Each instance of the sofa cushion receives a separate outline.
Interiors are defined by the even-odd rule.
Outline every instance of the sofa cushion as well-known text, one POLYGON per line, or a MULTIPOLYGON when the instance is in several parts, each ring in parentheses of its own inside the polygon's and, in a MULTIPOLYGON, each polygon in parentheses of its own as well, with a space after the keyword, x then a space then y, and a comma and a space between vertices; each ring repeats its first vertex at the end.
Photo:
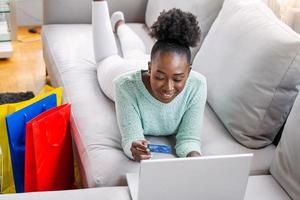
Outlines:
MULTIPOLYGON (((201 36, 201 42, 205 38, 213 22, 217 16, 222 6, 224 0, 191 0, 187 1, 179 0, 148 0, 146 11, 145 22, 148 27, 151 27, 158 17, 163 10, 168 10, 174 8, 180 8, 181 10, 190 12, 194 14, 197 18, 202 33, 201 36)), ((192 53, 192 59, 198 51, 201 45, 201 43, 196 47, 191 49, 192 53)))
POLYGON ((194 70, 199 72, 206 76, 208 84, 208 102, 229 131, 240 143, 250 148, 260 148, 271 144, 274 138, 286 119, 296 96, 298 92, 296 86, 300 84, 300 57, 299 53, 300 45, 300 37, 286 25, 277 19, 271 10, 261 0, 225 0, 223 7, 208 34, 200 50, 195 58, 193 66, 194 70))
POLYGON ((203 125, 202 146, 202 151, 204 155, 223 155, 247 153, 253 153, 253 157, 251 166, 250 170, 250 174, 253 175, 269 174, 269 170, 275 151, 275 147, 273 144, 261 149, 250 149, 238 143, 230 134, 223 125, 209 105, 207 104, 205 109, 203 125))
POLYGON ((248 179, 248 184, 247 186, 244 200, 290 200, 289 196, 286 193, 271 175, 262 175, 258 176, 250 176, 248 179))
MULTIPOLYGON (((88 45, 92 45, 92 36, 91 25, 85 24, 78 24, 74 25, 70 24, 65 24, 63 25, 45 25, 42 27, 43 53, 46 66, 48 74, 51 80, 51 84, 54 86, 64 86, 64 80, 61 74, 65 73, 65 72, 84 68, 88 70, 95 70, 94 54, 93 49, 87 48, 80 48, 88 45), (70 51, 70 49, 74 49, 74 51, 70 51)), ((66 92, 63 92, 63 100, 66 101, 66 92)))
MULTIPOLYGON (((81 48, 81 47, 93 45, 92 28, 91 24, 55 24, 51 25, 43 25, 42 32, 43 42, 49 49, 43 49, 44 58, 47 64, 52 65, 60 65, 56 68, 47 68, 48 72, 51 78, 52 84, 57 85, 61 85, 63 80, 59 80, 59 73, 71 70, 78 67, 84 66, 87 68, 96 68, 94 57, 94 53, 93 49, 87 48, 81 48), (71 52, 69 48, 77 49, 71 52), (70 63, 75 60, 78 61, 71 64, 70 63)), ((131 27, 134 32, 144 41, 146 48, 146 53, 150 53, 152 47, 155 41, 148 35, 149 31, 144 24, 134 23, 128 23, 129 27, 131 27)), ((116 39, 116 43, 118 47, 118 54, 122 56, 121 47, 118 39, 116 39)))
POLYGON ((281 139, 278 146, 276 150, 275 156, 270 169, 271 173, 274 177, 285 190, 289 195, 293 199, 300 199, 300 173, 299 169, 300 163, 300 136, 299 132, 300 118, 300 95, 298 95, 296 99, 295 103, 288 118, 283 131, 281 139))
MULTIPOLYGON (((91 34, 92 30, 90 25, 75 25, 48 25, 43 27, 42 37, 44 46, 44 56, 46 64, 51 80, 56 86, 60 85, 64 87, 64 101, 68 101, 72 104, 71 123, 72 135, 74 139, 79 157, 83 182, 85 187, 107 186, 126 185, 125 174, 129 172, 137 172, 139 167, 138 163, 130 160, 125 156, 121 147, 121 138, 117 124, 114 103, 106 97, 99 86, 97 78, 96 65, 94 61, 93 46, 91 34)), ((203 151, 205 155, 214 155, 240 153, 246 153, 250 152, 254 153, 253 162, 251 169, 252 174, 265 173, 269 168, 271 160, 275 148, 272 145, 259 150, 250 150, 237 143, 224 127, 213 111, 207 106, 204 113, 203 134, 203 151)), ((174 145, 175 140, 174 137, 147 137, 151 142, 174 145)), ((172 155, 168 155, 156 154, 153 159, 167 156, 168 157, 175 157, 172 155)))

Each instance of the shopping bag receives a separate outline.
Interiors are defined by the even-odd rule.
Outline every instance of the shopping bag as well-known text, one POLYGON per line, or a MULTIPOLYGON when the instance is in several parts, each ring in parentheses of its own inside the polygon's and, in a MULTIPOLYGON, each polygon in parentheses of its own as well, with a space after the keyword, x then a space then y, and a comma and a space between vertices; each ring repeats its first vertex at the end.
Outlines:
POLYGON ((53 94, 38 101, 7 116, 6 119, 7 130, 9 141, 11 157, 14 180, 17 193, 24 192, 24 169, 25 147, 25 137, 26 123, 41 113, 51 108, 56 107, 57 103, 55 102, 57 101, 56 94, 53 94))
POLYGON ((2 193, 14 193, 15 191, 12 169, 10 156, 10 152, 8 142, 6 125, 5 118, 7 114, 8 108, 8 104, 4 104, 6 105, 0 105, 0 145, 2 149, 2 153, 3 163, 2 162, 3 168, 3 172, 2 177, 3 175, 2 182, 2 193))
POLYGON ((27 106, 44 98, 52 94, 56 94, 57 100, 57 105, 61 105, 62 99, 62 87, 54 88, 50 86, 46 85, 42 90, 39 95, 29 100, 22 102, 14 104, 8 104, 8 112, 11 113, 12 113, 21 109, 27 106))
POLYGON ((3 192, 3 160, 2 149, 0 145, 0 194, 4 193, 3 192))
POLYGON ((70 129, 70 112, 71 108, 70 104, 65 104, 58 107, 50 109, 28 122, 26 126, 25 176, 25 192, 61 190, 66 189, 72 189, 74 185, 74 172, 72 144, 70 129))
POLYGON ((62 87, 57 88, 53 88, 47 85, 42 89, 42 90, 39 95, 38 95, 32 99, 25 101, 17 103, 0 105, 0 144, 2 148, 3 164, 3 183, 2 187, 3 189, 3 193, 14 193, 15 191, 14 179, 12 170, 9 144, 7 136, 7 131, 6 122, 5 120, 6 116, 35 102, 52 94, 56 94, 57 96, 57 105, 60 105, 62 100, 62 87))

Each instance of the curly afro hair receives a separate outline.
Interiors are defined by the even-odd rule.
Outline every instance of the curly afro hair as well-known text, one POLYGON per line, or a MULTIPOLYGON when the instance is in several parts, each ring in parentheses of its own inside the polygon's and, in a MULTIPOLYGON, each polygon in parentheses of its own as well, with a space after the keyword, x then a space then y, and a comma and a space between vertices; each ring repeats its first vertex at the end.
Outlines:
POLYGON ((196 17, 191 13, 187 12, 183 12, 181 9, 174 8, 168 11, 162 11, 156 22, 151 26, 151 30, 150 35, 158 40, 153 47, 151 51, 151 61, 158 52, 175 52, 181 55, 185 54, 189 63, 191 62, 191 56, 190 47, 195 47, 200 40, 201 32, 196 17))
POLYGON ((200 40, 201 31, 199 27, 198 22, 193 14, 188 12, 184 12, 176 8, 167 11, 163 10, 155 23, 151 26, 151 30, 150 35, 155 38, 159 41, 172 42, 176 43, 180 45, 191 47, 195 47, 200 40))

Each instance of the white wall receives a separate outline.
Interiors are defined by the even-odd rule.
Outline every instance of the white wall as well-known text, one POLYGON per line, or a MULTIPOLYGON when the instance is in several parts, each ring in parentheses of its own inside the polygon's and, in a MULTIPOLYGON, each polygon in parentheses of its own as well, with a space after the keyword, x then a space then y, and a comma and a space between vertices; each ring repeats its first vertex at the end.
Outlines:
POLYGON ((40 25, 42 24, 43 8, 43 0, 15 0, 16 6, 16 11, 17 25, 20 26, 29 26, 40 25))
POLYGON ((300 34, 300 0, 263 0, 274 12, 279 18, 293 29, 298 33, 300 34))

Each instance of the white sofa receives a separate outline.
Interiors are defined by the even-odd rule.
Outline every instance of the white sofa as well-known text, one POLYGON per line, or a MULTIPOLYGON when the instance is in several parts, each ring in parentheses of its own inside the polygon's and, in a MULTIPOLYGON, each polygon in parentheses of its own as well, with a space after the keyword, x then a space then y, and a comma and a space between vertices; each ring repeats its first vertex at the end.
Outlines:
MULTIPOLYGON (((149 53, 154 42, 148 34, 148 27, 163 8, 179 7, 184 10, 190 11, 197 15, 202 32, 203 45, 193 49, 193 56, 196 56, 192 68, 208 77, 208 102, 205 109, 203 127, 202 150, 204 155, 214 155, 248 153, 254 154, 248 186, 246 198, 251 199, 279 199, 289 199, 288 195, 274 179, 269 170, 277 147, 271 143, 286 119, 298 92, 295 88, 299 84, 296 80, 290 84, 282 86, 282 91, 287 91, 289 99, 278 99, 279 103, 285 102, 284 109, 279 112, 280 119, 271 118, 265 122, 266 117, 247 116, 243 112, 249 112, 253 109, 252 104, 262 110, 262 105, 258 104, 260 97, 254 91, 244 86, 250 83, 243 80, 269 80, 261 76, 273 73, 263 71, 253 78, 253 74, 243 70, 238 74, 239 69, 229 67, 243 63, 246 58, 242 55, 247 55, 253 58, 260 58, 258 54, 240 54, 244 51, 251 51, 245 47, 252 44, 245 44, 244 49, 234 49, 230 43, 237 41, 242 45, 244 40, 237 30, 226 30, 238 20, 234 14, 228 21, 228 27, 224 19, 230 14, 231 10, 237 9, 239 14, 243 17, 243 12, 237 7, 228 5, 226 10, 222 8, 223 0, 193 0, 183 3, 177 0, 171 4, 166 0, 108 0, 111 13, 117 10, 123 11, 128 24, 144 41, 149 53), (271 127, 273 135, 265 137, 260 135, 258 137, 247 135, 260 119, 262 124, 267 124, 274 119, 276 123, 271 127), (231 86, 244 85, 238 91, 232 93, 231 86), (245 98, 239 94, 243 89, 249 98, 245 98), (223 32, 227 34, 225 40, 217 33, 223 32), (237 51, 241 57, 235 59, 231 58, 237 51), (219 67, 221 61, 229 72, 219 67), (236 70, 238 75, 229 74, 230 70, 236 70), (255 146, 253 142, 248 141, 258 140, 259 145, 255 146), (234 83, 228 77, 233 77, 234 83), (224 43, 221 47, 218 43, 224 43), (220 14, 215 22, 220 10, 220 14)), ((97 72, 93 50, 91 19, 91 0, 44 0, 44 23, 42 31, 43 47, 43 52, 47 70, 53 86, 64 86, 64 100, 72 103, 72 117, 71 128, 80 164, 82 179, 85 187, 116 186, 126 185, 125 174, 129 172, 134 172, 138 171, 139 163, 128 160, 121 147, 121 137, 117 126, 114 103, 107 98, 101 90, 97 80, 97 72)), ((266 97, 270 94, 275 99, 281 91, 281 85, 273 88, 271 83, 266 85, 266 97)), ((174 137, 149 137, 150 141, 174 145, 174 137)), ((276 78, 282 80, 283 75, 288 74, 281 71, 276 73, 277 68, 274 68, 276 78)), ((290 49, 288 44, 284 50, 292 51, 300 45, 286 42, 294 48, 290 49)), ((297 75, 300 67, 296 61, 293 73, 297 75)), ((273 54, 261 54, 267 57, 260 65, 268 61, 273 54)), ((263 98, 262 104, 266 103, 270 98, 263 98)), ((271 15, 267 12, 267 18, 273 21, 271 15)), ((257 45, 265 51, 269 50, 263 46, 257 45)), ((257 62, 248 62, 250 66, 257 62)), ((251 13, 245 17, 251 17, 251 13)), ((259 37, 259 34, 251 38, 259 37)), ((262 38, 267 39, 263 34, 262 38)))

